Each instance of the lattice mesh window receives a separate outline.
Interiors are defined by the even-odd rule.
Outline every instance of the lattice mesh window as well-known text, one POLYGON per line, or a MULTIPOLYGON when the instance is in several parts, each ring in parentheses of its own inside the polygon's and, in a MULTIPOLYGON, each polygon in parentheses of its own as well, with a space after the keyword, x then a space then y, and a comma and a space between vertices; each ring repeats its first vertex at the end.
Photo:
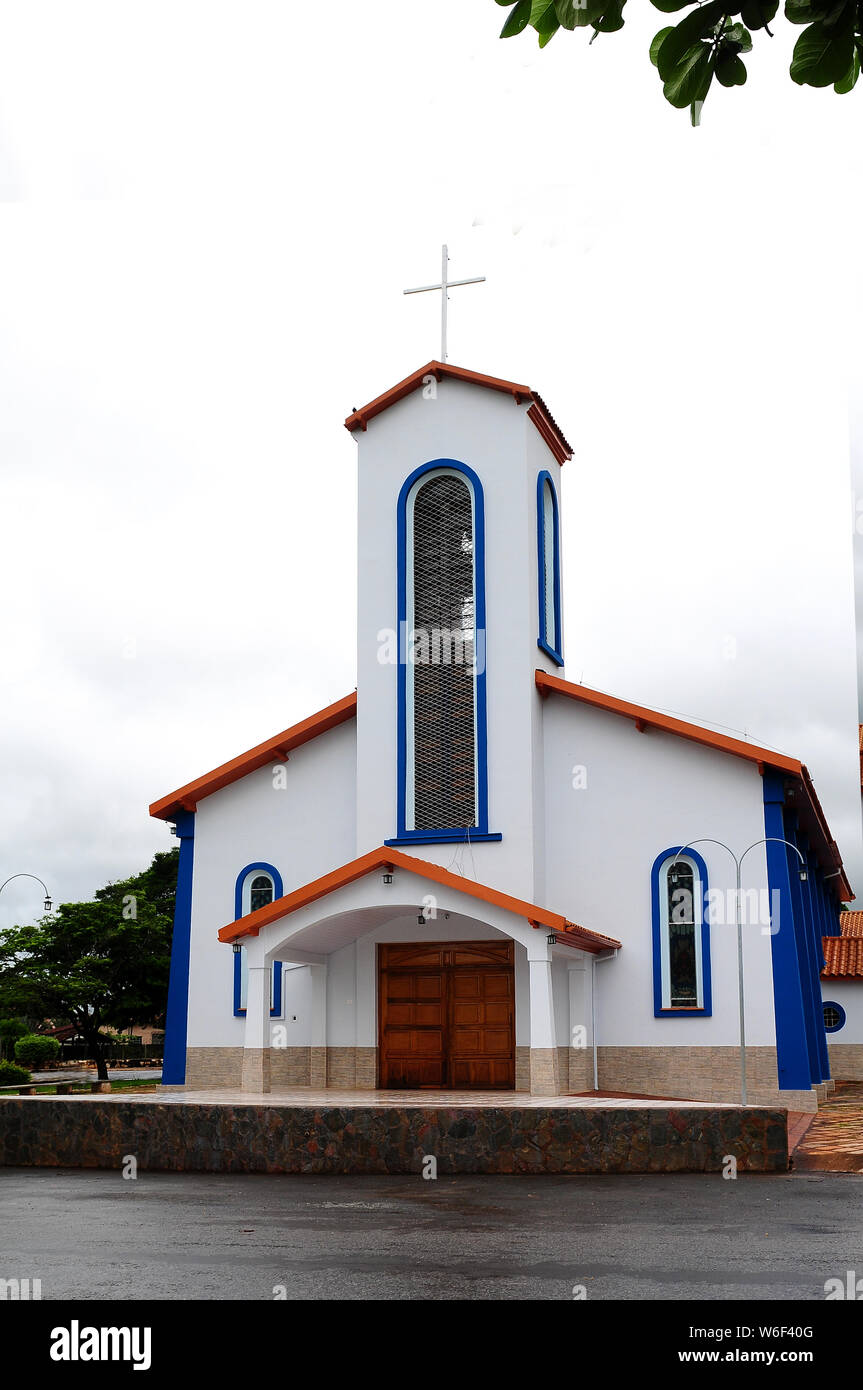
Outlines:
POLYGON ((558 651, 558 637, 556 628, 554 594, 555 572, 554 521, 553 499, 550 482, 546 479, 543 486, 543 587, 545 618, 545 641, 558 651))
POLYGON ((413 641, 414 825, 416 829, 444 829, 473 826, 476 822, 475 763, 475 707, 474 658, 475 624, 473 505, 470 489, 461 478, 448 474, 433 475, 416 493, 413 512, 413 641))

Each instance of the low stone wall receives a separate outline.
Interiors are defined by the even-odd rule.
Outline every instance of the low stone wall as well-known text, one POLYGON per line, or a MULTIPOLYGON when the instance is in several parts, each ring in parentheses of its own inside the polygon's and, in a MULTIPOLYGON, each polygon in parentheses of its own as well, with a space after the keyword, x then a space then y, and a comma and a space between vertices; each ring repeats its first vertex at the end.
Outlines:
POLYGON ((562 1108, 328 1107, 25 1098, 0 1100, 0 1165, 120 1169, 128 1155, 135 1156, 140 1171, 421 1174, 425 1156, 435 1156, 438 1174, 719 1172, 730 1154, 743 1172, 787 1171, 787 1116, 783 1110, 651 1107, 626 1109, 562 1108))

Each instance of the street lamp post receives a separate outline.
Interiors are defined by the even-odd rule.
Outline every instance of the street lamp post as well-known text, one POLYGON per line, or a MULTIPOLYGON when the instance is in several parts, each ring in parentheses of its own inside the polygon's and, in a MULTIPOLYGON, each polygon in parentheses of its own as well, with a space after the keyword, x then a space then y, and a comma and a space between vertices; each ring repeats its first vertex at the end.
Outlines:
POLYGON ((744 981, 744 969, 742 925, 740 904, 742 864, 743 860, 750 851, 758 846, 772 842, 781 843, 794 850, 801 862, 800 875, 801 881, 805 881, 807 877, 805 859, 798 847, 781 837, 765 837, 748 846, 739 857, 734 852, 726 843, 710 837, 702 837, 689 842, 679 850, 672 861, 672 866, 683 856, 688 848, 701 843, 711 843, 719 845, 728 851, 735 863, 736 873, 735 910, 737 936, 739 1015, 741 1086, 741 1104, 747 1105, 744 981))
POLYGON ((42 880, 33 874, 25 873, 19 873, 11 876, 0 885, 0 894, 8 883, 19 877, 26 877, 31 878, 40 883, 45 893, 44 908, 46 911, 50 911, 52 907, 52 900, 46 886, 42 880))

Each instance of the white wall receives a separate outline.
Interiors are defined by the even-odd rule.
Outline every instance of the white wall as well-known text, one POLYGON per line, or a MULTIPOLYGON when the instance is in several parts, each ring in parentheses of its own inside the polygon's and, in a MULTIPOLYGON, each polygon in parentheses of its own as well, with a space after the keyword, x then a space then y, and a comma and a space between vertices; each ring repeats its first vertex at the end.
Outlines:
MULTIPOLYGON (((284 787, 275 788, 272 766, 263 767, 199 802, 196 816, 192 910, 188 1042, 189 1046, 243 1046, 243 1019, 233 1017, 233 966, 231 946, 218 941, 217 930, 235 920, 234 897, 236 877, 249 862, 270 862, 280 873, 286 893, 347 862, 355 853, 355 722, 349 721, 296 749, 285 766, 284 787)), ((304 1004, 297 1009, 304 1018, 308 1011, 304 1004)))
POLYGON ((824 1002, 830 1001, 838 1004, 846 1011, 846 1023, 839 1031, 827 1034, 828 1047, 835 1044, 863 1044, 863 980, 821 980, 822 998, 824 1002))
MULTIPOLYGON (((597 971, 598 1044, 603 1045, 732 1045, 738 1040, 736 934, 733 925, 711 927, 713 1017, 654 1018, 653 1007, 651 868, 658 853, 700 837, 713 837, 727 842, 738 854, 764 836, 762 784, 755 764, 658 731, 638 732, 632 721, 552 694, 544 701, 546 802, 547 906, 587 928, 620 939, 623 947, 618 958, 597 971), (573 767, 584 766, 588 785, 578 791, 573 786, 573 767)), ((770 936, 756 923, 744 931, 747 1038, 752 1046, 775 1043, 770 936)), ((734 889, 735 871, 730 854, 709 844, 696 846, 707 865, 710 888, 734 889)), ((764 847, 750 852, 744 863, 744 888, 767 889, 764 847)))

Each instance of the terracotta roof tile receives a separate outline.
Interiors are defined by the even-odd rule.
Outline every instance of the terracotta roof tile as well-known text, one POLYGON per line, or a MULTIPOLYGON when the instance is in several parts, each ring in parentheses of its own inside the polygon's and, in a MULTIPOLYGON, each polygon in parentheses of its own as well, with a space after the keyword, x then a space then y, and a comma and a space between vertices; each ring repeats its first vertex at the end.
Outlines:
POLYGON ((821 972, 821 979, 850 978, 863 978, 863 937, 842 937, 822 937, 825 960, 825 965, 821 972))
POLYGON ((839 914, 841 936, 845 938, 863 938, 863 911, 847 911, 839 914))

